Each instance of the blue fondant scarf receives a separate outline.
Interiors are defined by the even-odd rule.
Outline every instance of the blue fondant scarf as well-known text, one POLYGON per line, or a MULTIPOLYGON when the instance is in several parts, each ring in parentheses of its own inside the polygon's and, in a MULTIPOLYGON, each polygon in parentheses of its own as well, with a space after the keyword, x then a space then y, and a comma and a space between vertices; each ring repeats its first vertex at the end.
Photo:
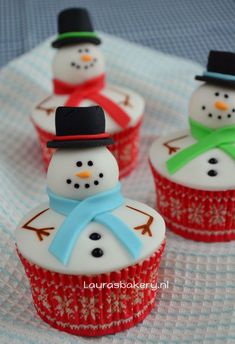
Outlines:
POLYGON ((119 218, 110 212, 122 205, 124 201, 123 197, 120 191, 120 183, 118 183, 116 187, 110 190, 87 198, 81 201, 64 198, 54 193, 49 189, 47 190, 51 209, 67 217, 66 218, 58 230, 49 248, 49 252, 65 265, 68 263, 74 247, 83 229, 92 221, 99 223, 109 228, 116 237, 134 258, 138 258, 142 244, 139 238, 135 234, 130 227, 119 218))

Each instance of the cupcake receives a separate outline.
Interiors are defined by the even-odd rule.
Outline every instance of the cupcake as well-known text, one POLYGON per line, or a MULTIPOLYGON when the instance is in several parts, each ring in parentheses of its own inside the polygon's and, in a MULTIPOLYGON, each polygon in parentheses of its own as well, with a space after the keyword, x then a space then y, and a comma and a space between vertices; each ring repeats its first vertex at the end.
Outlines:
POLYGON ((164 220, 155 210, 144 204, 122 197, 118 166, 113 154, 105 147, 113 143, 113 139, 105 130, 105 116, 101 107, 94 106, 81 108, 75 107, 59 107, 56 111, 56 134, 52 141, 48 142, 48 147, 57 149, 50 162, 47 174, 47 193, 50 200, 30 212, 21 222, 16 230, 16 245, 18 254, 24 267, 31 287, 33 300, 37 312, 44 321, 57 329, 77 335, 98 336, 118 332, 131 327, 143 320, 150 312, 156 304, 156 288, 158 269, 165 244, 165 229, 164 220))
POLYGON ((235 53, 211 51, 209 55, 207 69, 202 75, 195 78, 203 83, 193 92, 189 105, 189 123, 190 129, 179 131, 157 139, 152 145, 150 151, 150 163, 155 183, 157 198, 157 208, 165 219, 167 227, 176 233, 188 239, 209 242, 229 241, 235 239, 235 129, 235 53))
POLYGON ((52 140, 55 134, 55 111, 58 106, 82 106, 99 105, 105 110, 106 126, 106 130, 113 138, 115 142, 110 148, 117 160, 120 172, 120 177, 128 175, 134 168, 137 162, 139 138, 139 133, 144 110, 144 101, 142 97, 129 89, 117 87, 112 85, 107 85, 106 80, 104 58, 100 49, 101 40, 93 30, 91 22, 88 13, 85 9, 77 8, 63 10, 59 15, 58 20, 58 37, 52 44, 56 51, 52 64, 53 86, 53 94, 49 95, 38 103, 33 110, 32 116, 32 120, 38 134, 46 170, 50 161, 53 149, 46 146, 47 141, 52 140))

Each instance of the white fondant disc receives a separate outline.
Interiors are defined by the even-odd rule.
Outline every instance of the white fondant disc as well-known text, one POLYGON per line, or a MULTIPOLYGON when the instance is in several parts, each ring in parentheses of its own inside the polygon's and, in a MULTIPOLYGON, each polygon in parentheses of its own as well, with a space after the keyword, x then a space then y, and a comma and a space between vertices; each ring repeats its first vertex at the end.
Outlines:
POLYGON ((160 215, 153 209, 146 205, 132 200, 126 199, 124 205, 112 212, 130 226, 132 231, 139 237, 143 245, 140 255, 136 261, 112 233, 109 229, 95 222, 91 222, 82 232, 74 247, 71 257, 67 266, 65 266, 56 259, 48 250, 49 247, 58 229, 64 220, 64 216, 57 213, 50 209, 48 203, 42 204, 28 214, 21 222, 16 231, 16 243, 22 255, 30 261, 46 269, 66 274, 99 274, 118 270, 134 264, 143 260, 150 256, 160 247, 165 237, 165 226, 164 221, 160 215), (54 230, 45 230, 50 236, 42 235, 43 240, 40 241, 35 230, 26 229, 29 226, 37 229, 42 228, 54 227, 54 230), (137 226, 146 225, 149 219, 153 220, 150 229, 152 236, 147 233, 143 234, 143 230, 133 229, 137 226), (103 252, 103 256, 98 258, 91 255, 93 248, 101 248, 103 252), (102 237, 98 240, 92 240, 88 237, 93 233, 98 233, 102 237), (136 208, 131 210, 128 206, 136 208), (43 210, 47 210, 39 215, 43 210), (147 214, 140 213, 141 211, 147 214))
POLYGON ((169 174, 166 164, 166 161, 183 149, 195 143, 196 141, 191 135, 190 130, 182 130, 164 137, 161 137, 153 143, 150 149, 150 160, 154 168, 162 175, 172 181, 185 186, 197 189, 204 190, 221 191, 235 188, 235 161, 220 149, 216 148, 210 150, 202 154, 188 163, 182 168, 172 175, 169 174))

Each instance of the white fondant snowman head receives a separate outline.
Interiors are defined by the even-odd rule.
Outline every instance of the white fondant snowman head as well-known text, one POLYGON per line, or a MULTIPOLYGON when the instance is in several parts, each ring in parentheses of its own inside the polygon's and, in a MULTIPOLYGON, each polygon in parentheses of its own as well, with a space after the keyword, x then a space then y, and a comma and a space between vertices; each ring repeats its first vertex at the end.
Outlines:
POLYGON ((113 188, 117 185, 119 177, 119 172, 116 160, 110 151, 105 147, 96 147, 92 148, 72 149, 58 149, 53 156, 48 169, 47 180, 48 187, 55 193, 61 196, 72 199, 81 200, 101 192, 107 191, 113 188))
POLYGON ((229 125, 235 124, 235 88, 224 86, 215 85, 210 83, 206 82, 194 91, 191 98, 189 106, 189 116, 194 120, 210 128, 217 128, 229 125))
POLYGON ((57 148, 57 151, 53 154, 47 173, 48 188, 55 193, 64 197, 79 200, 113 188, 117 185, 119 177, 119 171, 117 162, 113 155, 105 146, 114 143, 109 134, 105 132, 105 117, 103 109, 98 106, 92 106, 90 107, 57 107, 55 119, 56 125, 56 134, 55 138, 47 143, 48 148, 57 148))
POLYGON ((55 54, 52 64, 52 70, 53 78, 71 84, 80 84, 91 79, 99 76, 104 73, 105 64, 104 63, 104 58, 100 49, 98 46, 91 43, 78 43, 80 44, 66 45, 58 49, 55 54))
POLYGON ((192 95, 189 106, 189 114, 190 118, 210 128, 214 129, 235 124, 235 53, 220 51, 210 51, 208 58, 207 69, 202 75, 198 75, 194 78, 204 82, 192 95))
POLYGON ((88 11, 83 8, 69 8, 60 12, 58 18, 58 36, 56 40, 52 42, 52 46, 57 49, 52 64, 52 68, 53 78, 69 84, 80 84, 104 73, 104 58, 98 46, 102 42, 93 29, 93 26, 88 11))

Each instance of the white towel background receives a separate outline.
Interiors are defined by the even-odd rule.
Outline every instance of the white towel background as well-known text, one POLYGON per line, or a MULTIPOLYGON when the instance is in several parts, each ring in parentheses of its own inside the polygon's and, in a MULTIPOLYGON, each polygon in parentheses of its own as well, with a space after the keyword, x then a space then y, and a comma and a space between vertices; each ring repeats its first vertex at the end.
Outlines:
MULTIPOLYGON (((157 305, 154 310, 143 323, 127 331, 115 335, 90 339, 69 335, 51 328, 38 317, 32 303, 30 291, 24 271, 15 253, 14 242, 14 228, 27 211, 46 199, 45 189, 46 185, 40 149, 35 132, 29 118, 34 101, 41 99, 45 93, 51 90, 51 73, 50 68, 53 51, 48 40, 30 52, 13 61, 0 71, 0 79, 0 256, 0 343, 60 343, 107 343, 111 344, 176 343, 235 343, 235 242, 231 243, 207 244, 188 241, 167 231, 167 245, 160 269, 159 281, 169 281, 169 288, 159 291, 157 298, 157 305)), ((194 75, 203 71, 202 67, 194 63, 145 48, 114 37, 102 34, 103 42, 102 48, 106 58, 108 81, 134 89, 145 97, 147 105, 141 140, 141 149, 137 169, 123 181, 123 190, 125 195, 153 206, 155 202, 154 185, 147 161, 148 148, 156 135, 187 126, 187 112, 188 100, 195 86, 194 75)))

